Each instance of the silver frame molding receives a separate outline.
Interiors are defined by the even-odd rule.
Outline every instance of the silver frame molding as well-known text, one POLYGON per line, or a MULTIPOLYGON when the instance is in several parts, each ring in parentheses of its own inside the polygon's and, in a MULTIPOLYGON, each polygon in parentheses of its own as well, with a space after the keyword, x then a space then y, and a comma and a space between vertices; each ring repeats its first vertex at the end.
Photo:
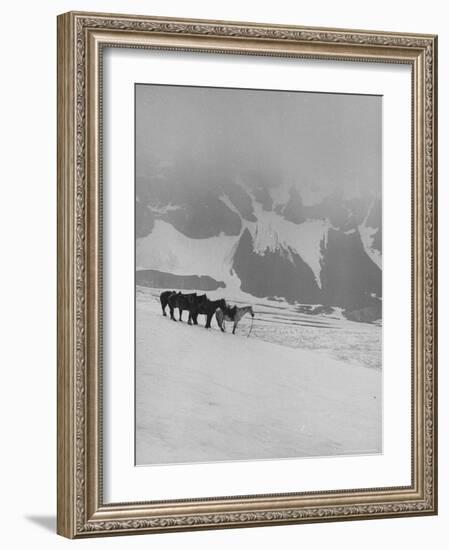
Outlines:
POLYGON ((70 538, 201 529, 209 529, 437 514, 437 285, 437 157, 437 36, 429 35, 269 25, 248 23, 162 18, 124 15, 71 12, 58 17, 58 506, 57 533, 70 538), (409 64, 412 69, 412 228, 412 360, 412 445, 411 454, 412 484, 406 487, 378 488, 308 493, 269 494, 157 502, 131 503, 104 504, 102 494, 102 185, 101 128, 102 51, 104 47, 147 48, 214 53, 394 63, 409 64))

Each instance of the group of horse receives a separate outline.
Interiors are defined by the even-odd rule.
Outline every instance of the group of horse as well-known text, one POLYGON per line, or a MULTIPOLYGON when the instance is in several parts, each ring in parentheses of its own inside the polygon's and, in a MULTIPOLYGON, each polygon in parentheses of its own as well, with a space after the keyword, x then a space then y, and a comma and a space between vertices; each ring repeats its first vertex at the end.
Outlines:
POLYGON ((179 312, 179 321, 182 321, 182 316, 184 311, 188 311, 188 325, 198 325, 198 315, 205 315, 206 319, 205 328, 211 328, 211 322, 214 315, 215 315, 217 323, 223 333, 225 330, 225 322, 229 321, 233 322, 233 333, 234 335, 239 322, 244 315, 248 313, 254 318, 254 312, 251 306, 238 307, 236 306, 230 307, 224 299, 210 300, 206 294, 198 295, 195 293, 186 294, 179 291, 167 290, 160 293, 160 299, 163 315, 167 317, 166 308, 168 307, 171 319, 176 322, 175 311, 177 308, 179 312))

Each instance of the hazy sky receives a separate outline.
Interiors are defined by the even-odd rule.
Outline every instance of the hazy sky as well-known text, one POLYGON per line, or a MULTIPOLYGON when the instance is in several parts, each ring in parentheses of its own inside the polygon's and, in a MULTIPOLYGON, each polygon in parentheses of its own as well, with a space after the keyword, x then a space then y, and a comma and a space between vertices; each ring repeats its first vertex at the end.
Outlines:
POLYGON ((213 187, 215 181, 233 182, 250 177, 266 187, 283 184, 295 185, 299 188, 318 189, 326 194, 336 188, 343 190, 347 196, 366 191, 381 195, 381 151, 382 97, 372 96, 175 86, 138 84, 136 88, 136 173, 140 185, 152 177, 163 177, 169 183, 174 178, 188 185, 201 180, 213 187))

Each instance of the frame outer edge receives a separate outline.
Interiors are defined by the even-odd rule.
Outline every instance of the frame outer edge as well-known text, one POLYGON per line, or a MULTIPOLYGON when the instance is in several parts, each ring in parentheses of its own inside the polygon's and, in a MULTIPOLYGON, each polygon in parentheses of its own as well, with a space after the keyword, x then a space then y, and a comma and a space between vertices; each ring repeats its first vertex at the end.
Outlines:
POLYGON ((246 23, 225 22, 219 27, 211 21, 179 20, 141 16, 104 15, 84 12, 69 12, 58 17, 58 495, 57 533, 69 538, 219 528, 244 527, 281 524, 435 514, 437 510, 436 369, 437 290, 436 255, 436 160, 437 40, 435 36, 382 33, 381 37, 370 31, 364 31, 360 37, 358 31, 325 29, 309 31, 303 27, 286 27, 246 23), (419 461, 426 491, 415 500, 402 503, 394 500, 383 503, 323 506, 299 510, 278 510, 234 511, 218 513, 171 514, 154 517, 130 517, 121 513, 116 517, 106 517, 99 521, 92 514, 100 503, 92 498, 92 485, 99 481, 89 470, 97 457, 89 450, 95 422, 88 407, 95 403, 88 385, 99 381, 91 374, 95 364, 88 360, 94 350, 89 344, 95 333, 91 316, 95 310, 89 290, 93 251, 89 250, 90 239, 95 235, 90 200, 93 189, 86 184, 91 177, 86 147, 95 135, 86 130, 90 111, 86 101, 87 85, 91 79, 86 69, 86 30, 96 29, 122 32, 128 26, 133 33, 142 31, 171 36, 187 35, 195 39, 209 35, 242 38, 244 42, 264 40, 280 42, 325 43, 336 47, 339 42, 374 47, 373 52, 388 47, 399 57, 408 51, 421 52, 421 61, 426 60, 424 86, 420 86, 418 96, 427 99, 426 109, 421 101, 426 132, 420 134, 424 142, 419 148, 427 164, 422 210, 428 214, 423 220, 427 250, 423 290, 427 292, 424 343, 428 345, 428 353, 421 352, 427 360, 426 393, 422 398, 427 411, 425 426, 421 426, 424 447, 419 461))
POLYGON ((73 75, 74 61, 72 44, 73 36, 73 20, 69 13, 57 17, 57 119, 57 299, 57 490, 57 534, 73 539, 76 531, 75 511, 75 458, 74 454, 76 433, 74 418, 75 365, 74 308, 75 283, 74 278, 74 223, 75 217, 74 206, 75 176, 73 165, 75 141, 74 137, 74 102, 73 75))
POLYGON ((315 32, 320 32, 325 31, 331 33, 340 34, 343 32, 348 32, 363 35, 374 35, 386 37, 397 36, 395 37, 413 38, 417 36, 423 39, 434 39, 437 35, 430 33, 424 33, 402 32, 389 30, 352 28, 346 29, 340 27, 326 26, 325 27, 293 24, 272 23, 257 21, 249 21, 221 19, 205 19, 193 17, 181 17, 158 15, 159 16, 150 15, 108 12, 94 12, 82 10, 70 10, 67 14, 83 18, 112 19, 117 21, 121 20, 128 24, 131 21, 144 21, 150 19, 160 24, 166 23, 191 24, 195 25, 204 24, 212 26, 233 27, 242 27, 258 29, 285 30, 301 30, 315 32))
POLYGON ((433 394, 434 398, 433 413, 433 507, 434 515, 438 515, 439 509, 438 457, 438 343, 438 35, 434 35, 432 40, 433 44, 432 55, 433 64, 432 115, 433 126, 432 141, 433 146, 432 150, 433 156, 432 162, 433 172, 433 245, 433 293, 432 297, 433 313, 433 394))

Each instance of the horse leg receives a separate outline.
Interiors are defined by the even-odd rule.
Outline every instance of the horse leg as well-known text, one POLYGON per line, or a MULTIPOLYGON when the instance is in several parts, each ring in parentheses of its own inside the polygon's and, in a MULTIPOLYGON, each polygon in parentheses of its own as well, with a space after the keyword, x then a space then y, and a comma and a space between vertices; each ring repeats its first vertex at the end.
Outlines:
POLYGON ((222 318, 221 320, 218 312, 215 312, 215 317, 217 324, 221 330, 222 331, 223 331, 222 326, 222 318))
POLYGON ((215 315, 217 323, 221 331, 221 332, 225 332, 225 328, 224 330, 225 325, 224 318, 217 312, 216 311, 215 315))
POLYGON ((226 331, 225 326, 225 322, 223 319, 222 324, 220 327, 222 332, 225 332, 226 331))
POLYGON ((205 328, 211 328, 211 321, 213 314, 209 313, 207 315, 207 319, 206 323, 205 328))
POLYGON ((189 325, 192 325, 192 318, 193 318, 191 310, 187 310, 189 311, 188 322, 189 325))
POLYGON ((163 314, 163 316, 166 316, 166 312, 165 309, 167 305, 167 304, 161 301, 161 305, 163 314))
POLYGON ((183 310, 180 306, 179 311, 179 321, 182 321, 182 316, 183 310))
POLYGON ((170 312, 170 316, 171 320, 176 321, 175 317, 174 316, 174 308, 170 306, 169 305, 170 312))
POLYGON ((237 323, 235 320, 234 324, 232 334, 235 335, 236 327, 237 327, 237 323))

